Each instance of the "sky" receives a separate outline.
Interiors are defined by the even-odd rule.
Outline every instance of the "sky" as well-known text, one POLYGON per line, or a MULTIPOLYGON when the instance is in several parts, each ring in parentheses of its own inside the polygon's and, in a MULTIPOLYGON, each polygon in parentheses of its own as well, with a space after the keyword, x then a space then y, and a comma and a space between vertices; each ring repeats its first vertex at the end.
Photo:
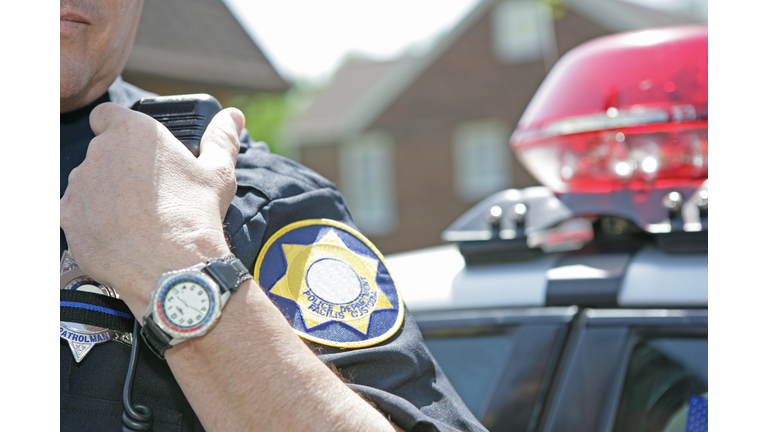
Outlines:
POLYGON ((317 80, 328 78, 350 53, 357 53, 376 60, 386 60, 395 58, 409 50, 425 49, 436 36, 448 31, 478 4, 480 0, 284 0, 225 0, 257 42, 278 71, 286 78, 317 80))
MULTIPOLYGON (((287 79, 305 79, 315 81, 327 79, 350 53, 361 54, 375 60, 387 60, 395 58, 407 51, 425 50, 436 37, 449 31, 482 0, 224 0, 256 41, 278 71, 287 79)), ((697 9, 706 15, 707 0, 623 0, 672 11, 697 9)))

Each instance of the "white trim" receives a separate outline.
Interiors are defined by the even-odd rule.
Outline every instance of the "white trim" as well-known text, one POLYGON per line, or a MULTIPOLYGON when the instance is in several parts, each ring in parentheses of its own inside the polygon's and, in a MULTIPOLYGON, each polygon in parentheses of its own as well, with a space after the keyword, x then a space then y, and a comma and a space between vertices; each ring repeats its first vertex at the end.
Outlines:
POLYGON ((339 184, 341 191, 346 198, 348 206, 357 226, 364 235, 386 235, 395 230, 398 222, 397 209, 395 165, 395 142, 393 137, 384 131, 370 131, 339 147, 339 184))
POLYGON ((451 144, 453 159, 452 169, 454 181, 454 190, 459 198, 467 202, 475 202, 493 193, 512 187, 512 154, 508 144, 508 139, 511 133, 510 127, 504 121, 496 119, 483 119, 463 122, 454 128, 451 138, 451 144))
POLYGON ((546 4, 538 0, 503 0, 498 2, 491 15, 491 28, 492 44, 495 56, 500 61, 506 64, 519 64, 531 62, 545 61, 547 71, 553 66, 558 57, 557 45, 551 8, 546 4))

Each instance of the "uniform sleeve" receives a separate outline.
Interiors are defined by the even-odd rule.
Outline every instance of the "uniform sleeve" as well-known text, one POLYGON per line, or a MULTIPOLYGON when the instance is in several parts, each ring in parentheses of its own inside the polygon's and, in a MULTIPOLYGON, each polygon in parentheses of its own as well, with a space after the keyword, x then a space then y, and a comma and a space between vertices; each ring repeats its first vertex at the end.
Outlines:
POLYGON ((397 425, 406 431, 482 431, 486 430, 470 412, 453 388, 427 348, 413 318, 406 310, 403 326, 395 335, 386 341, 372 347, 346 350, 312 344, 317 347, 320 357, 326 364, 333 365, 355 391, 371 402, 397 425))
POLYGON ((236 172, 238 189, 224 221, 225 229, 232 252, 252 271, 262 245, 283 226, 302 220, 323 218, 335 220, 354 227, 353 221, 342 196, 333 183, 306 167, 293 161, 271 153, 263 142, 254 143, 244 130, 236 172))
MULTIPOLYGON (((321 360, 339 373, 352 389, 369 401, 405 431, 486 431, 465 406, 427 349, 416 323, 406 309, 402 327, 390 338, 376 345, 364 348, 343 349, 307 342, 315 351, 321 360)), ((252 272, 259 250, 271 236, 284 226, 301 220, 322 218, 335 220, 354 227, 352 218, 341 195, 334 185, 311 170, 293 161, 271 154, 263 143, 254 143, 245 133, 238 161, 238 191, 225 219, 225 226, 232 250, 252 272)))

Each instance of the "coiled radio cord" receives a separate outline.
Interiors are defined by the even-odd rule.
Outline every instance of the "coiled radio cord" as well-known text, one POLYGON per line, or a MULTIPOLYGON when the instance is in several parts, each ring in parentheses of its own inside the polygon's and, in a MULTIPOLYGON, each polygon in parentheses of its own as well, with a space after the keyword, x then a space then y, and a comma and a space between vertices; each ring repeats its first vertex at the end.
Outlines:
POLYGON ((132 405, 131 400, 131 394, 135 371, 138 362, 139 350, 139 346, 142 338, 139 332, 139 324, 136 318, 134 324, 133 337, 130 360, 123 393, 124 412, 122 417, 123 423, 123 432, 128 432, 151 431, 153 424, 153 414, 151 408, 143 405, 132 405))

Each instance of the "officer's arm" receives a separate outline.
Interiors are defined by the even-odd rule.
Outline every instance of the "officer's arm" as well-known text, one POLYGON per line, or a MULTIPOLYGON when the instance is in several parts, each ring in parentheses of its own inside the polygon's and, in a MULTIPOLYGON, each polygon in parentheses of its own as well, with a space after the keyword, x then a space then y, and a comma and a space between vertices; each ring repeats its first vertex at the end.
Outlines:
POLYGON ((169 365, 187 397, 207 430, 251 430, 354 431, 399 430, 387 422, 382 415, 353 392, 326 367, 295 334, 284 318, 254 281, 247 281, 231 299, 220 321, 208 335, 182 343, 166 352, 169 365))
MULTIPOLYGON (((166 130, 147 117, 113 104, 103 104, 91 113, 91 125, 97 137, 91 142, 85 162, 71 173, 67 191, 61 201, 61 225, 67 235, 70 251, 83 269, 96 279, 116 289, 136 317, 142 317, 158 279, 164 272, 185 268, 229 253, 221 223, 235 191, 234 167, 244 120, 239 110, 225 110, 215 117, 203 139, 200 158, 196 159, 166 130)), ((247 281, 232 296, 218 324, 206 336, 181 343, 165 352, 169 366, 206 430, 213 431, 251 430, 298 431, 388 431, 400 430, 338 379, 294 333, 285 319, 254 281, 247 281)))

